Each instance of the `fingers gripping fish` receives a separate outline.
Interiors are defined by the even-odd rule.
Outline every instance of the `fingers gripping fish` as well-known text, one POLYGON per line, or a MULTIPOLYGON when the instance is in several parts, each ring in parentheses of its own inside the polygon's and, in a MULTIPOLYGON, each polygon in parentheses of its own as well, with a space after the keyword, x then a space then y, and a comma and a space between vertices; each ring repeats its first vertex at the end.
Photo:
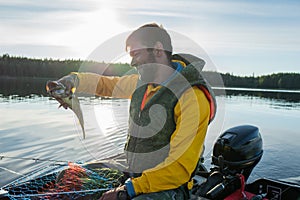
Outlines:
POLYGON ((76 89, 74 86, 71 90, 71 92, 67 91, 67 88, 61 83, 57 81, 48 81, 46 85, 46 89, 49 95, 53 97, 60 103, 59 108, 62 107, 66 109, 69 108, 75 113, 80 123, 83 133, 83 137, 85 140, 85 133, 83 116, 78 97, 75 95, 75 91, 76 89))

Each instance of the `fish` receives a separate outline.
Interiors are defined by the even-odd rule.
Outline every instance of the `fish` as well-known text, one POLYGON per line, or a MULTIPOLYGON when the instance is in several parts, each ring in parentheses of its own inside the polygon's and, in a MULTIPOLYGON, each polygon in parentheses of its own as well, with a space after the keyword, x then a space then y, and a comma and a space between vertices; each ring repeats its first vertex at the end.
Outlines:
POLYGON ((58 108, 62 107, 66 109, 70 109, 74 112, 78 119, 83 133, 83 139, 85 139, 86 133, 85 135, 84 121, 82 111, 79 100, 76 94, 75 93, 76 89, 74 86, 71 90, 71 92, 67 91, 67 89, 65 85, 58 81, 48 81, 46 84, 46 90, 49 95, 57 100, 60 104, 58 108))

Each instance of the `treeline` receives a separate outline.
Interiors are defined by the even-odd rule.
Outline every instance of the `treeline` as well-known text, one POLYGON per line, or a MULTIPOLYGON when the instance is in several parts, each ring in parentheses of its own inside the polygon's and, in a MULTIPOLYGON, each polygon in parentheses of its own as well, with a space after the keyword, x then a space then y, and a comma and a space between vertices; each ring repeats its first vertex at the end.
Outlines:
MULTIPOLYGON (((128 65, 130 64, 114 63, 109 64, 102 62, 75 60, 64 60, 42 59, 35 59, 23 57, 13 57, 6 54, 0 56, 0 77, 22 77, 45 78, 57 79, 71 72, 92 72, 112 76, 110 75, 121 76, 125 74, 136 73, 136 71, 128 65)), ((300 89, 300 73, 280 73, 255 77, 253 76, 237 76, 226 73, 226 74, 215 72, 202 72, 208 81, 213 86, 237 87, 250 88, 284 89, 300 89)))
POLYGON ((225 86, 230 87, 254 88, 276 89, 286 89, 295 90, 300 89, 300 74, 298 73, 276 73, 269 75, 265 75, 256 77, 250 76, 245 76, 243 77, 231 75, 228 73, 224 74, 221 74, 225 86))
POLYGON ((46 78, 59 78, 72 72, 92 72, 110 76, 113 75, 119 76, 124 74, 132 69, 129 64, 125 64, 117 63, 108 64, 103 62, 87 61, 77 60, 64 60, 42 59, 35 59, 23 57, 13 57, 5 54, 0 57, 0 76, 17 77, 23 77, 46 78))

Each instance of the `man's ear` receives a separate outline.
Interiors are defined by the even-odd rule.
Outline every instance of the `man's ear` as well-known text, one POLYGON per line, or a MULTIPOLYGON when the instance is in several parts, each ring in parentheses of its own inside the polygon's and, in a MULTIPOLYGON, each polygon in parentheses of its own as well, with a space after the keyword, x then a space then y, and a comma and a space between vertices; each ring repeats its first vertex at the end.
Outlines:
POLYGON ((154 53, 155 55, 160 57, 160 55, 161 57, 164 51, 164 49, 162 43, 158 41, 158 42, 155 43, 154 48, 154 53))

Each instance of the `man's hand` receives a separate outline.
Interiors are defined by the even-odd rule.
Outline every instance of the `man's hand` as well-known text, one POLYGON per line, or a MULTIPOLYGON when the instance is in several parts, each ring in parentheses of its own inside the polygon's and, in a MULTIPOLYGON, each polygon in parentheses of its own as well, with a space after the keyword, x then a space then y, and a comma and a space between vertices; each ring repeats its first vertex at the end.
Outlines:
POLYGON ((125 186, 120 186, 120 187, 110 190, 104 193, 100 199, 98 200, 128 200, 130 199, 128 194, 127 193, 125 186))
POLYGON ((58 82, 59 82, 65 86, 66 88, 66 93, 67 95, 71 95, 74 91, 72 91, 72 89, 77 87, 78 85, 78 80, 77 75, 73 74, 72 74, 65 76, 59 79, 58 82))

